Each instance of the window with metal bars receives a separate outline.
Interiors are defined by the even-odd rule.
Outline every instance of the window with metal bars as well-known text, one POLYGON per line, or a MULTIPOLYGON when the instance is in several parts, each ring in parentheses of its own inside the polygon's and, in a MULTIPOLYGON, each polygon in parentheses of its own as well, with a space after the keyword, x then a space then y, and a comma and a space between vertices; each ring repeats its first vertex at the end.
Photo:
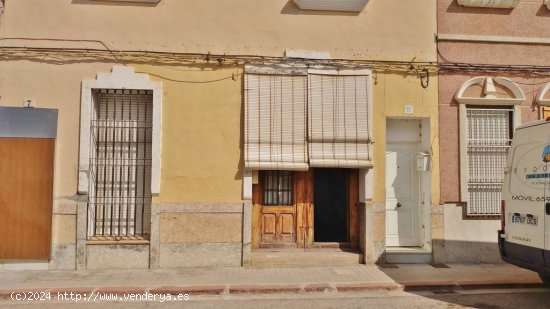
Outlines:
POLYGON ((153 105, 152 91, 140 90, 127 90, 99 89, 93 91, 93 97, 94 105, 92 113, 90 131, 92 144, 90 158, 90 185, 88 197, 88 227, 87 231, 88 239, 145 239, 150 234, 151 192, 152 134, 152 121, 153 105))
POLYGON ((502 183, 506 161, 513 134, 513 109, 496 109, 467 108, 467 150, 468 172, 468 200, 466 215, 471 217, 488 216, 500 216, 500 206, 502 183))
POLYGON ((262 171, 263 195, 263 206, 278 206, 293 205, 294 181, 293 173, 289 171, 262 171))

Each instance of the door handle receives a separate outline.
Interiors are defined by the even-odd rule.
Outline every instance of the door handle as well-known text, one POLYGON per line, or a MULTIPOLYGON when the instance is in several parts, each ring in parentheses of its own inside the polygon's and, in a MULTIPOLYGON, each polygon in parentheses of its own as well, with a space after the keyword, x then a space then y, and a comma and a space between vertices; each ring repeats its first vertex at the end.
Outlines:
POLYGON ((399 208, 402 206, 401 203, 398 202, 396 206, 399 208))
POLYGON ((550 215, 550 202, 545 204, 545 209, 546 215, 550 215))

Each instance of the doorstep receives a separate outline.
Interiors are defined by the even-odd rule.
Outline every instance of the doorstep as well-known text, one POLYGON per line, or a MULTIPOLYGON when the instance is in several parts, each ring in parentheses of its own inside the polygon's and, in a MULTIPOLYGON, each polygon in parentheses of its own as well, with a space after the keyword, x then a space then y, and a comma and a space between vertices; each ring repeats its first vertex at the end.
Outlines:
POLYGON ((355 265, 364 263, 364 256, 358 249, 348 248, 289 248, 274 248, 270 249, 260 249, 256 251, 252 251, 252 266, 265 266, 288 265, 305 265, 309 266, 320 265, 355 265))
POLYGON ((432 262, 432 251, 424 249, 420 247, 386 247, 386 263, 393 264, 428 264, 432 262))

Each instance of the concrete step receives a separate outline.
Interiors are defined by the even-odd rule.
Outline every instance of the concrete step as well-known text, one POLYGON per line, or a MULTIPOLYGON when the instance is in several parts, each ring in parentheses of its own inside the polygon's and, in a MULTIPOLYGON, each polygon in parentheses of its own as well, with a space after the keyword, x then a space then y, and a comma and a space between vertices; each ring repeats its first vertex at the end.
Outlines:
POLYGON ((395 264, 427 264, 432 262, 432 252, 419 247, 386 247, 386 263, 395 264))
POLYGON ((252 252, 252 266, 259 266, 292 265, 306 265, 310 266, 319 265, 356 265, 364 262, 364 256, 358 251, 350 249, 325 248, 297 249, 296 248, 290 249, 262 249, 252 252))

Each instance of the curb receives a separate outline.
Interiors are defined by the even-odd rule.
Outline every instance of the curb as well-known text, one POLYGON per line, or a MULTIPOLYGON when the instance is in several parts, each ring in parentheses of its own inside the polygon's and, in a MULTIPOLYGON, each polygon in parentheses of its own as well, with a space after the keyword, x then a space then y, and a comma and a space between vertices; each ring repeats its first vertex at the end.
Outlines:
POLYGON ((13 294, 37 294, 44 293, 59 294, 70 293, 83 295, 98 294, 164 294, 177 295, 181 294, 194 295, 216 295, 227 294, 231 295, 246 294, 302 293, 320 293, 329 292, 333 293, 383 291, 441 291, 487 289, 528 288, 542 288, 546 287, 543 283, 535 281, 516 282, 510 281, 488 281, 417 281, 381 283, 371 282, 339 284, 319 283, 299 285, 295 284, 268 285, 264 284, 239 285, 185 286, 164 286, 147 288, 143 287, 95 287, 39 288, 0 290, 0 300, 11 299, 13 294))
POLYGON ((297 293, 302 290, 300 285, 289 285, 239 285, 229 286, 228 290, 229 294, 258 294, 281 293, 297 293))
POLYGON ((375 291, 391 291, 402 290, 402 285, 395 283, 361 283, 357 284, 340 284, 336 285, 336 292, 354 292, 375 291))
POLYGON ((216 286, 192 286, 184 287, 170 286, 154 288, 148 290, 149 293, 154 294, 164 294, 177 295, 181 294, 196 295, 217 295, 221 294, 225 291, 226 287, 224 286, 218 285, 216 286))
POLYGON ((487 281, 452 281, 430 282, 418 282, 414 281, 406 282, 402 282, 403 290, 412 292, 417 291, 441 291, 464 290, 487 289, 535 288, 542 288, 546 287, 541 281, 527 281, 523 282, 511 281, 499 281, 489 280, 487 281))

